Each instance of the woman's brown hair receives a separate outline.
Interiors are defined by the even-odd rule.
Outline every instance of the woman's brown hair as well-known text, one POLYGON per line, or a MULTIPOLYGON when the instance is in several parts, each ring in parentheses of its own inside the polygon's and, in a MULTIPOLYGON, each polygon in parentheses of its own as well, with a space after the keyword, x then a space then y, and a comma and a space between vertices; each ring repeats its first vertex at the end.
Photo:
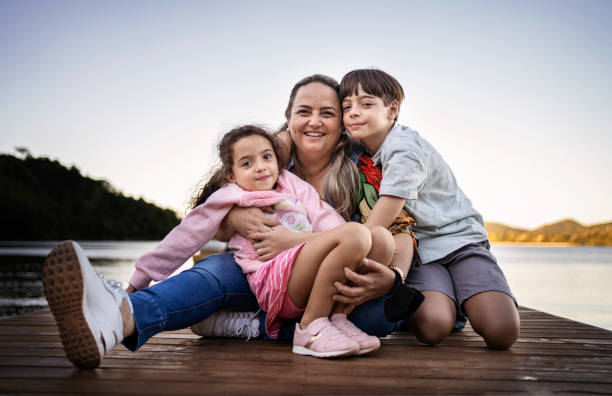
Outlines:
POLYGON ((274 135, 269 133, 263 128, 253 125, 245 125, 231 130, 224 135, 218 145, 218 156, 221 162, 220 166, 216 169, 205 185, 195 193, 190 202, 190 207, 193 208, 205 202, 214 192, 227 184, 227 175, 232 174, 233 160, 233 147, 236 142, 243 138, 254 135, 263 137, 269 141, 272 147, 278 163, 279 171, 285 168, 286 164, 284 159, 287 156, 283 154, 283 146, 279 143, 278 138, 274 135))
MULTIPOLYGON (((324 197, 325 201, 332 205, 343 218, 348 221, 356 208, 356 192, 359 185, 359 176, 358 171, 351 158, 351 141, 347 133, 343 131, 332 156, 332 167, 324 182, 326 187, 324 197)), ((329 87, 339 95, 339 84, 335 79, 321 74, 315 74, 302 79, 297 82, 292 89, 287 107, 285 111, 286 122, 278 131, 284 131, 288 129, 288 124, 296 95, 300 88, 312 83, 321 83, 329 87)), ((292 172, 304 180, 308 178, 308 173, 301 164, 297 155, 295 145, 292 140, 290 153, 293 164, 292 172)))

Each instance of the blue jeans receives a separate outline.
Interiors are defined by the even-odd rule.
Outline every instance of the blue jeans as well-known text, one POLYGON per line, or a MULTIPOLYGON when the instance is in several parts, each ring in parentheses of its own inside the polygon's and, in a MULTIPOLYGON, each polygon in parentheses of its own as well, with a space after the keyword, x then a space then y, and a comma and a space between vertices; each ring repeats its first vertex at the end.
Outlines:
MULTIPOLYGON (((186 328, 201 321, 220 309, 235 311, 256 311, 259 307, 256 299, 241 269, 235 262, 232 254, 226 253, 208 256, 189 269, 150 287, 133 293, 129 296, 133 306, 136 331, 134 335, 124 339, 123 344, 129 349, 133 351, 139 348, 151 337, 159 332, 186 328)), ((358 327, 370 334, 381 336, 386 336, 398 327, 399 323, 388 322, 384 315, 384 302, 386 297, 382 297, 363 304, 355 309, 349 317, 358 327)), ((292 340, 295 321, 286 320, 281 329, 279 339, 292 340)), ((263 334, 265 334, 263 327, 264 319, 260 318, 263 334)))

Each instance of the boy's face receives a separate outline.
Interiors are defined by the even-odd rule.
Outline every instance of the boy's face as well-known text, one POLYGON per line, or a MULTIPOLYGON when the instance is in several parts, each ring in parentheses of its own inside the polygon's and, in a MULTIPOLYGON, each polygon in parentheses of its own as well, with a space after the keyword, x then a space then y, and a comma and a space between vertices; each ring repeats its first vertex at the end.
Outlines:
POLYGON ((360 84, 356 95, 348 96, 342 100, 343 119, 345 127, 350 134, 355 138, 360 139, 372 153, 376 152, 384 140, 387 134, 392 127, 395 119, 398 113, 398 103, 394 100, 387 106, 385 106, 382 99, 376 96, 364 92, 360 84))

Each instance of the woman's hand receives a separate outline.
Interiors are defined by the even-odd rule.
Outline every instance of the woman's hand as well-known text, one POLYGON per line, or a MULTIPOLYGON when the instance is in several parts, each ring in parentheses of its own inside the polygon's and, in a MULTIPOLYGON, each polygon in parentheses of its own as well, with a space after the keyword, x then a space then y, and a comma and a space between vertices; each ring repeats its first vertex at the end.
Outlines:
POLYGON ((281 252, 294 247, 311 237, 312 233, 305 233, 291 232, 281 225, 277 225, 264 232, 256 232, 252 234, 253 245, 257 252, 259 260, 266 261, 276 256, 281 252))
POLYGON ((335 286, 339 293, 332 296, 333 300, 350 305, 358 305, 387 294, 391 291, 395 283, 395 273, 387 267, 371 259, 365 258, 362 262, 358 273, 345 267, 344 271, 347 278, 351 285, 347 285, 339 282, 335 282, 335 286))
POLYGON ((272 228, 280 224, 278 220, 275 216, 268 216, 263 212, 269 208, 249 207, 241 207, 235 206, 227 215, 223 223, 221 232, 215 235, 215 239, 227 241, 236 231, 249 239, 254 240, 253 234, 255 233, 268 231, 272 228), (222 236, 228 237, 223 239, 218 239, 222 236))

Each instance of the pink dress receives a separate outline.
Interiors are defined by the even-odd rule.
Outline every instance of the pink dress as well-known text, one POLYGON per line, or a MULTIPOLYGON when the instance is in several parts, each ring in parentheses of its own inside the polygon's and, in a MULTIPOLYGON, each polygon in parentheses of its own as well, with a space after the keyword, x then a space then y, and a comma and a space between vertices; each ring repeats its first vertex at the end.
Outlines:
MULTIPOLYGON (((228 184, 211 195, 206 202, 193 209, 153 250, 140 257, 135 265, 135 271, 128 283, 139 289, 147 287, 152 280, 159 281, 165 279, 213 238, 224 218, 234 205, 247 207, 275 205, 275 213, 281 223, 296 231, 315 232, 326 231, 344 223, 342 217, 332 208, 320 199, 319 195, 312 186, 284 169, 279 176, 276 189, 267 191, 245 191, 235 184, 228 184), (290 202, 291 207, 283 206, 290 202)), ((248 276, 249 283, 260 304, 261 308, 268 313, 266 320, 266 330, 273 339, 277 337, 281 322, 278 313, 282 308, 288 280, 301 245, 283 252, 273 259, 266 262, 257 259, 257 254, 250 241, 237 232, 229 241, 229 247, 233 250, 236 262, 248 276)))

